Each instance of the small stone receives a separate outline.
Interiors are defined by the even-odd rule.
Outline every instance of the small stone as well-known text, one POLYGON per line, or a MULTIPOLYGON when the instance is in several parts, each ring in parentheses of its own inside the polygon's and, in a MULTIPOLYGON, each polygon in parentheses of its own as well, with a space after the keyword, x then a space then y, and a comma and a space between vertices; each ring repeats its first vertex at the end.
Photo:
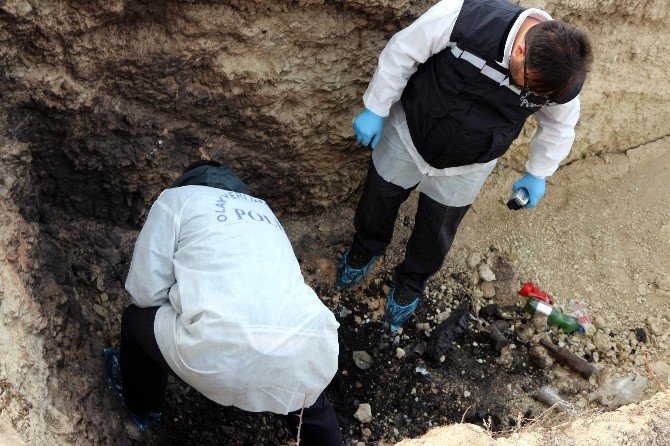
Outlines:
POLYGON ((655 280, 655 284, 658 289, 664 291, 670 291, 670 274, 660 274, 655 280))
POLYGON ((612 346, 611 342, 610 337, 603 332, 599 331, 594 335, 593 339, 593 343, 600 352, 604 353, 610 350, 612 346))
POLYGON ((437 313, 434 318, 436 323, 438 325, 448 318, 451 312, 449 310, 439 313, 437 313))
POLYGON ((546 330, 548 323, 548 318, 546 315, 539 313, 535 313, 532 318, 531 322, 536 332, 542 332, 546 330))
POLYGON ((486 281, 481 283, 480 288, 482 292, 484 298, 488 299, 493 298, 496 294, 495 288, 491 282, 486 281))
POLYGON ((661 335, 662 333, 662 331, 658 323, 654 322, 650 322, 648 323, 649 327, 649 330, 652 334, 657 335, 661 335))
POLYGON ((390 292, 390 287, 387 285, 383 285, 382 288, 383 293, 388 296, 388 295, 390 292))
POLYGON ((483 281, 491 282, 496 280, 496 276, 495 275, 488 265, 484 263, 483 263, 479 266, 478 270, 479 276, 483 281))
POLYGON ((422 322, 424 323, 418 323, 416 324, 416 328, 419 330, 426 331, 430 331, 430 324, 426 322, 422 322))
POLYGON ((362 423, 369 423, 372 419, 372 414, 371 407, 369 403, 361 403, 358 408, 354 415, 354 417, 362 423))
POLYGON ((602 329, 606 328, 606 324, 607 325, 604 318, 600 316, 596 316, 594 319, 594 323, 597 328, 602 330, 602 329))
POLYGON ((467 398, 471 396, 471 392, 467 391, 466 389, 463 393, 464 397, 467 398))
POLYGON ((372 356, 365 351, 353 351, 353 359, 357 367, 364 370, 369 369, 374 363, 372 356))
POLYGON ((398 430, 395 426, 392 430, 394 436, 398 437, 400 434, 399 430, 398 430))
POLYGON ((404 349, 400 348, 396 348, 396 357, 399 359, 401 359, 405 357, 406 353, 404 349))
POLYGON ((370 429, 366 427, 361 430, 362 435, 367 438, 371 436, 372 434, 371 430, 370 429))
POLYGON ((657 361, 653 363, 652 362, 651 367, 653 371, 661 381, 665 383, 669 382, 670 378, 670 365, 661 361, 657 361))
POLYGON ((546 350, 543 346, 534 346, 529 350, 529 355, 534 364, 538 366, 541 369, 546 369, 550 367, 554 364, 554 360, 546 350))
POLYGON ((639 284, 638 285, 638 294, 641 296, 643 296, 647 294, 647 289, 646 284, 642 283, 641 283, 639 284))
POLYGON ((477 252, 473 252, 468 255, 468 256, 466 261, 467 265, 470 269, 475 269, 477 266, 482 260, 482 255, 477 252))
POLYGON ((100 316, 104 318, 107 314, 105 308, 98 304, 93 304, 93 310, 100 316))
POLYGON ((96 287, 98 291, 103 292, 106 290, 105 283, 105 278, 103 274, 100 274, 96 279, 96 287))

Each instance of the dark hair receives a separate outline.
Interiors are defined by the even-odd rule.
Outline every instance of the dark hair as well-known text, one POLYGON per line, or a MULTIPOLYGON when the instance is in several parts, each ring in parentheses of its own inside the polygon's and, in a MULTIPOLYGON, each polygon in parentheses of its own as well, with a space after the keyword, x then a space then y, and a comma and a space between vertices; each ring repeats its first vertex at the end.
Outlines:
POLYGON ((222 164, 216 161, 210 160, 198 160, 191 164, 184 170, 182 174, 184 174, 190 171, 199 167, 208 165, 209 166, 220 167, 222 164))
POLYGON ((585 80, 593 59, 592 48, 589 38, 585 33, 563 22, 550 20, 538 24, 530 28, 525 35, 526 52, 525 56, 528 75, 528 87, 533 93, 547 96, 554 102, 563 103, 573 99, 579 92, 585 80))

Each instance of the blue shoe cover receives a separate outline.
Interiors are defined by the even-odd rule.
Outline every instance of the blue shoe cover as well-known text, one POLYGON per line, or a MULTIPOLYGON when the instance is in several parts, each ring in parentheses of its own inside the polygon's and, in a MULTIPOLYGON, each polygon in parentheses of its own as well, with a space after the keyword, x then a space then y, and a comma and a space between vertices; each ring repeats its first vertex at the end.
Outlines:
POLYGON ((128 409, 123 393, 121 369, 120 368, 120 356, 119 351, 110 347, 105 347, 103 350, 107 384, 113 394, 128 414, 139 431, 144 433, 161 418, 162 413, 158 412, 135 412, 128 409))
POLYGON ((348 249, 342 256, 337 271, 336 287, 338 291, 352 286, 359 282, 368 272, 379 256, 373 256, 369 262, 364 267, 360 269, 351 268, 347 263, 346 258, 351 249, 348 249))
POLYGON ((419 296, 411 303, 405 306, 400 306, 395 302, 393 297, 396 286, 394 284, 389 294, 385 308, 386 316, 391 328, 392 332, 396 332, 399 328, 409 320, 418 306, 419 302, 419 296))

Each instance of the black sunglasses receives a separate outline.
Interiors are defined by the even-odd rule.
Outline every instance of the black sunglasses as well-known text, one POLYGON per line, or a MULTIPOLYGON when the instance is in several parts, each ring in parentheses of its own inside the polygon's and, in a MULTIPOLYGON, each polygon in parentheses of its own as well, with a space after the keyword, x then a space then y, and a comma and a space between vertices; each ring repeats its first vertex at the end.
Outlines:
POLYGON ((551 100, 549 96, 545 94, 537 94, 532 92, 528 87, 527 64, 527 57, 524 58, 523 73, 523 78, 524 84, 521 93, 522 98, 526 99, 529 96, 533 96, 539 100, 538 102, 532 101, 539 106, 544 106, 548 104, 551 100))

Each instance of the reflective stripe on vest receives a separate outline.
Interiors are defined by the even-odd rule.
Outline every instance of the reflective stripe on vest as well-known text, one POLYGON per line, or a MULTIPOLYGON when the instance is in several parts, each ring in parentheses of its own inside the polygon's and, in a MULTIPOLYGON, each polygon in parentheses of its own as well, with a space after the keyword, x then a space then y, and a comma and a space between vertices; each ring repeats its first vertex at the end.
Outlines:
POLYGON ((504 86, 508 88, 518 95, 521 95, 521 90, 517 87, 509 83, 509 77, 486 64, 486 61, 471 53, 460 49, 455 43, 451 47, 451 53, 457 58, 463 59, 479 69, 482 74, 498 83, 500 86, 504 86))

